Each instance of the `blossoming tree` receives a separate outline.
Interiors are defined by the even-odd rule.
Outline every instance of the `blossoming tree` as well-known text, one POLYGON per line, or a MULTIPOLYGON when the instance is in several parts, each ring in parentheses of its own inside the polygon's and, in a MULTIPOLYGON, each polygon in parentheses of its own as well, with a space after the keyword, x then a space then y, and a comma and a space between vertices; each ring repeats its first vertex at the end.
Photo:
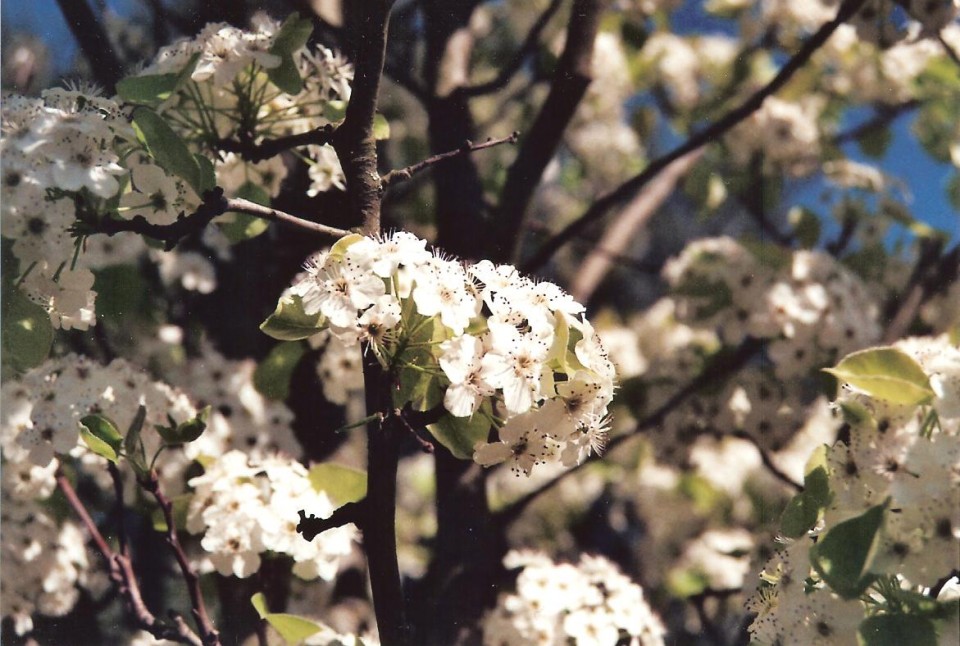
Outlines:
MULTIPOLYGON (((911 208, 911 193, 945 189, 956 210, 960 193, 960 27, 957 2, 710 0, 701 9, 718 26, 715 33, 684 33, 690 2, 503 2, 319 2, 314 15, 279 18, 215 4, 182 14, 160 2, 150 3, 153 33, 77 2, 60 2, 98 88, 85 82, 4 96, 2 111, 2 528, 2 630, 11 643, 606 644, 844 644, 955 643, 960 609, 960 259, 956 213, 935 221, 911 208), (954 164, 948 186, 909 186, 883 169, 892 125, 905 116, 931 163, 954 164)), ((18 50, 4 83, 30 85, 29 47, 18 50)))

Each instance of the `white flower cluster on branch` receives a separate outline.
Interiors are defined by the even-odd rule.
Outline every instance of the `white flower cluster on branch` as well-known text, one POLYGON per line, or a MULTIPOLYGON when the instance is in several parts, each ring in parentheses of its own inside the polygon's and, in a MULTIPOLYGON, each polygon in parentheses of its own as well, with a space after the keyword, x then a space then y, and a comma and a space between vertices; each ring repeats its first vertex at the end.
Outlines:
POLYGON ((558 460, 569 467, 602 448, 607 428, 607 411, 615 386, 614 368, 580 305, 554 284, 525 279, 513 267, 485 261, 469 266, 427 251, 425 242, 405 232, 379 239, 351 235, 307 261, 305 274, 290 288, 290 297, 299 298, 304 315, 316 317, 315 327, 328 330, 337 353, 356 347, 357 359, 327 364, 321 375, 342 385, 359 367, 359 343, 366 343, 398 381, 397 408, 409 403, 422 411, 442 405, 446 412, 435 435, 450 447, 458 447, 485 467, 506 462, 517 472, 529 475, 535 465, 558 460), (487 442, 490 427, 497 429, 495 441, 487 442))

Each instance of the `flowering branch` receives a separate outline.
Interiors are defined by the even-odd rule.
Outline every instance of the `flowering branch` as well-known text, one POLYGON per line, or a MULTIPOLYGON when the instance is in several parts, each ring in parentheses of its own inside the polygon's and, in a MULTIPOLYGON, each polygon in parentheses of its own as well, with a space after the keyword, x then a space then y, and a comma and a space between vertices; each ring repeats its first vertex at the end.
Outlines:
POLYGON ((537 19, 527 34, 526 38, 509 63, 503 67, 497 76, 492 80, 472 86, 461 86, 457 91, 468 97, 479 96, 496 92, 504 88, 521 68, 526 60, 535 52, 541 35, 546 26, 562 4, 562 0, 553 0, 550 4, 537 19))
POLYGON ((166 541, 173 551, 185 581, 191 599, 192 613, 202 635, 202 643, 206 646, 217 646, 221 643, 218 631, 213 626, 206 609, 199 583, 199 577, 189 562, 185 553, 179 541, 173 516, 172 503, 160 489, 158 476, 155 470, 151 470, 149 474, 138 482, 142 488, 153 496, 161 508, 166 525, 166 541))
POLYGON ((404 168, 391 171, 381 177, 381 185, 384 190, 400 182, 408 180, 414 175, 446 160, 463 155, 493 147, 506 143, 515 144, 519 137, 519 132, 515 131, 506 137, 498 138, 488 138, 485 142, 477 143, 467 140, 458 149, 435 155, 404 168))
POLYGON ((220 150, 237 153, 247 160, 255 163, 275 156, 285 151, 302 146, 313 145, 323 145, 332 143, 336 128, 330 124, 302 133, 294 134, 265 140, 255 144, 250 137, 241 135, 240 140, 222 139, 215 143, 215 147, 220 150))
POLYGON ((202 646, 203 642, 182 620, 175 622, 175 627, 167 625, 157 619, 149 610, 143 601, 130 559, 126 554, 114 552, 96 526, 69 480, 61 471, 56 476, 56 482, 71 507, 80 519, 108 567, 110 580, 114 582, 125 599, 139 626, 159 639, 165 639, 195 646, 202 646))
POLYGON ((569 224, 542 245, 522 266, 523 271, 531 273, 546 264, 557 250, 591 223, 603 217, 610 209, 628 199, 674 161, 686 154, 718 138, 747 118, 760 107, 767 98, 779 91, 828 39, 836 30, 859 10, 866 0, 843 0, 834 19, 826 23, 807 39, 798 52, 788 60, 772 80, 727 114, 707 127, 694 134, 683 143, 668 153, 654 160, 640 173, 597 200, 580 217, 569 224))
POLYGON ((292 226, 331 239, 336 239, 346 235, 348 231, 303 219, 267 206, 263 206, 242 198, 225 198, 222 188, 218 187, 204 194, 204 200, 194 213, 188 216, 183 214, 173 223, 166 225, 151 224, 144 217, 139 215, 129 220, 105 218, 95 223, 85 222, 82 233, 100 233, 111 235, 122 232, 134 232, 164 242, 166 251, 172 250, 181 239, 201 231, 216 217, 228 212, 242 213, 292 226))

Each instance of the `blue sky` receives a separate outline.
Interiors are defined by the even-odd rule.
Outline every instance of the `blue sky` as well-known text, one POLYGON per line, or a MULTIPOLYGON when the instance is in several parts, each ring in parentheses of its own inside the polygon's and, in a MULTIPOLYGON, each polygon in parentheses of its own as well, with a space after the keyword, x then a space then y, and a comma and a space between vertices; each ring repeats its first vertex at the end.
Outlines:
MULTIPOLYGON (((914 116, 906 115, 895 122, 892 128, 893 139, 887 153, 879 163, 882 170, 903 180, 911 189, 913 196, 912 209, 916 217, 951 234, 955 239, 960 237, 960 214, 948 203, 945 188, 953 172, 951 165, 938 163, 925 154, 909 130, 914 116)), ((51 45, 51 52, 56 70, 67 70, 77 51, 76 44, 54 0, 11 1, 0 3, 0 17, 8 34, 20 31, 32 32, 51 45)), ((687 2, 673 17, 672 25, 680 33, 721 31, 729 27, 730 23, 707 16, 700 8, 700 3, 687 2)), ((108 0, 107 6, 122 15, 129 15, 143 6, 133 0, 108 0)), ((855 144, 849 144, 845 150, 852 159, 863 159, 855 144)), ((877 160, 863 160, 873 163, 877 160)))

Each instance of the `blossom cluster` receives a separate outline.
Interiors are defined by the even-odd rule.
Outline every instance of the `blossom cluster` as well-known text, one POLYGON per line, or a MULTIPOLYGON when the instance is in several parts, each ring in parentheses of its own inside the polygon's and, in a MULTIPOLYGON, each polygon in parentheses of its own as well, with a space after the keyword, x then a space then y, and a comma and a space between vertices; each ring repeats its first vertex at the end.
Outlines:
MULTIPOLYGON (((760 586, 747 605, 757 616, 750 629, 756 643, 810 643, 825 635, 854 635, 863 621, 880 613, 897 613, 924 594, 960 565, 960 399, 960 349, 943 336, 905 339, 892 347, 916 361, 926 375, 933 395, 927 404, 904 404, 895 393, 864 390, 854 384, 844 388, 837 402, 850 428, 849 438, 827 447, 821 464, 826 474, 829 493, 820 518, 813 528, 787 543, 763 568, 760 586), (864 573, 874 582, 860 595, 845 589, 836 590, 832 571, 815 567, 814 546, 829 542, 830 532, 855 519, 864 519, 879 509, 884 510, 876 529, 875 547, 865 556, 864 573)), ((943 640, 957 620, 948 613, 928 615, 943 640)), ((918 606, 910 612, 923 613, 918 606)))
POLYGON ((725 344, 735 345, 747 337, 769 340, 766 349, 778 379, 787 379, 803 375, 879 339, 878 307, 860 279, 827 253, 810 250, 791 251, 763 245, 751 247, 727 237, 698 240, 690 243, 678 257, 668 262, 663 273, 672 290, 678 319, 699 327, 716 328, 725 344))
POLYGON ((584 555, 577 564, 557 563, 541 552, 512 551, 503 560, 509 569, 522 569, 517 579, 515 593, 500 593, 496 607, 483 620, 484 644, 492 646, 518 646, 532 643, 550 645, 573 644, 579 645, 628 643, 634 646, 654 646, 664 643, 665 628, 644 599, 642 589, 619 571, 616 566, 603 557, 584 555))
POLYGON ((602 447, 607 423, 607 408, 614 391, 614 368, 589 322, 582 317, 584 308, 553 283, 535 282, 521 276, 514 267, 483 261, 469 267, 426 250, 426 242, 402 231, 380 240, 353 234, 340 240, 329 252, 321 252, 307 261, 305 274, 290 288, 290 297, 299 298, 305 315, 317 317, 316 327, 327 329, 339 344, 348 348, 368 344, 386 370, 399 377, 400 406, 410 403, 424 410, 442 404, 455 438, 436 433, 441 440, 460 447, 466 441, 475 461, 486 466, 506 462, 518 473, 529 474, 536 464, 559 460, 569 467, 602 447), (497 427, 498 440, 486 442, 489 427, 497 427))
MULTIPOLYGON (((183 137, 199 146, 216 148, 218 140, 233 139, 257 143, 266 138, 305 133, 332 124, 342 117, 343 104, 349 99, 354 69, 341 55, 320 45, 307 47, 301 43, 309 33, 293 19, 282 25, 263 14, 254 16, 252 30, 243 30, 225 23, 210 23, 195 37, 182 39, 161 49, 153 61, 143 70, 142 76, 189 73, 190 82, 163 102, 160 107, 183 137), (291 64, 302 80, 298 83, 279 81, 271 74, 285 64, 283 55, 290 55, 291 64), (287 52, 282 48, 292 36, 285 27, 301 31, 294 50, 287 52)), ((279 156, 253 163, 232 152, 226 152, 216 161, 218 182, 229 193, 235 193, 248 183, 264 188, 269 195, 275 196, 287 172, 286 166, 279 156)), ((344 180, 338 159, 330 146, 311 145, 303 157, 309 163, 310 196, 334 188, 344 189, 344 180)))
POLYGON ((322 517, 330 516, 335 508, 329 497, 313 486, 306 468, 300 463, 282 454, 256 459, 237 449, 222 455, 206 465, 204 474, 188 481, 194 491, 187 513, 186 529, 193 533, 204 533, 200 543, 211 566, 221 574, 247 578, 260 568, 262 553, 287 554, 294 560, 293 573, 301 578, 330 580, 336 575, 340 558, 350 553, 355 532, 352 526, 331 529, 312 541, 306 541, 297 531, 298 511, 306 509, 322 517))

